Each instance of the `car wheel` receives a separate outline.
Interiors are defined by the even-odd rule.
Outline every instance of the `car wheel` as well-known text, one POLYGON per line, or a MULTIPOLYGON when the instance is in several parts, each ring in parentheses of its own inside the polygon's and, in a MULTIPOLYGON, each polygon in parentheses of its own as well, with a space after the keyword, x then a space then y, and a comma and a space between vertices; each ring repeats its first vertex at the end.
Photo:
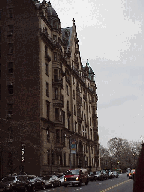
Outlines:
POLYGON ((42 185, 42 190, 45 190, 46 188, 44 182, 42 185))
POLYGON ((64 185, 64 187, 67 187, 67 185, 64 185))
POLYGON ((58 186, 60 187, 61 186, 61 182, 59 182, 58 186))
POLYGON ((35 192, 36 190, 35 186, 32 187, 32 192, 35 192))
POLYGON ((83 185, 82 184, 80 180, 80 183, 77 185, 79 186, 83 185))
POLYGON ((88 185, 88 179, 85 183, 85 185, 88 185))

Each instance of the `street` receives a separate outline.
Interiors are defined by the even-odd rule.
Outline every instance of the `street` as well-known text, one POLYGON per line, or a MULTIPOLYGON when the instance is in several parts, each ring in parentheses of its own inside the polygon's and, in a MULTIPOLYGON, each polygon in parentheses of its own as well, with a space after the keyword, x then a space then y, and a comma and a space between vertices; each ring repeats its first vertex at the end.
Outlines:
POLYGON ((104 181, 90 181, 88 185, 82 185, 81 187, 75 186, 74 187, 72 186, 65 187, 63 186, 55 188, 51 188, 44 190, 39 191, 41 192, 73 192, 77 191, 86 192, 107 192, 105 191, 114 192, 132 192, 133 190, 133 180, 128 178, 126 175, 127 174, 120 174, 118 178, 109 179, 104 181))

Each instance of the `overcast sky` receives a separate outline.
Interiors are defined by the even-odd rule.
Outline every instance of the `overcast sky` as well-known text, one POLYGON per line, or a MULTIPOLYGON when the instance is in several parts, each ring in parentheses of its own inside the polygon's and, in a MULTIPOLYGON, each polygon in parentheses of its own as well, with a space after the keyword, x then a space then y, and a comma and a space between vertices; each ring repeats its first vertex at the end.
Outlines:
POLYGON ((144 66, 144 28, 143 24, 144 12, 144 0, 60 0, 50 0, 51 4, 56 11, 61 21, 62 28, 72 26, 72 19, 75 19, 80 48, 80 55, 84 66, 88 58, 90 65, 93 69, 95 73, 95 80, 97 85, 98 103, 98 121, 99 137, 100 144, 106 147, 109 140, 114 137, 118 137, 132 141, 141 141, 140 137, 144 135, 144 66))

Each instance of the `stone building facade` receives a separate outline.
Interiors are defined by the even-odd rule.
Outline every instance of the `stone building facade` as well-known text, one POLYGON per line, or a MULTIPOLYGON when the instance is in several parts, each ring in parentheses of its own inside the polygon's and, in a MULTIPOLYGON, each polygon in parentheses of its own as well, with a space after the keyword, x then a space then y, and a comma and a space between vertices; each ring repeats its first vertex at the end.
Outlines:
POLYGON ((0 4, 0 136, 0 177, 12 172, 18 172, 21 170, 31 174, 42 175, 57 172, 62 172, 70 168, 81 167, 85 167, 92 170, 96 170, 99 164, 99 144, 98 129, 97 102, 98 98, 96 92, 97 87, 94 78, 94 73, 88 62, 84 65, 82 65, 75 22, 74 18, 72 27, 62 28, 60 20, 56 12, 53 8, 50 2, 46 2, 45 0, 41 3, 35 0, 8 0, 0 4))

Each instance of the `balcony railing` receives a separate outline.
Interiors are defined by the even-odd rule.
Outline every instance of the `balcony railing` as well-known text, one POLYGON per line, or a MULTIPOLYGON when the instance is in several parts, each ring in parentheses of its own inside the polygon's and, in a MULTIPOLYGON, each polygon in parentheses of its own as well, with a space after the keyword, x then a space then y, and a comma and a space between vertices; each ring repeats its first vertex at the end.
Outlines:
POLYGON ((55 79, 54 81, 53 79, 52 85, 55 86, 59 86, 63 87, 63 79, 58 80, 60 79, 55 79))

